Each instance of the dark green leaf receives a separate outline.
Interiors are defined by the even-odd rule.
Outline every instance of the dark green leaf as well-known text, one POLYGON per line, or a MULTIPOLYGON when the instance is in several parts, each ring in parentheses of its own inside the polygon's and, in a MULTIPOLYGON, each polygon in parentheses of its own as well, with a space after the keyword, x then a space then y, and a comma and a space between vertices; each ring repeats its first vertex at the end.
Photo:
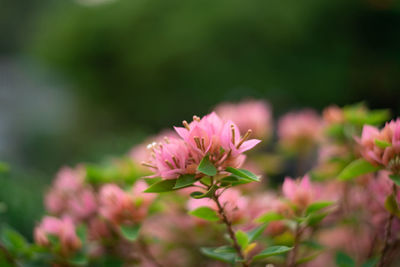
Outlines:
POLYGON ((362 267, 375 267, 377 264, 379 259, 375 258, 371 259, 370 259, 365 262, 360 266, 362 267))
POLYGON ((267 258, 271 256, 279 255, 285 253, 286 253, 292 249, 291 247, 283 246, 271 246, 264 250, 259 253, 253 257, 253 260, 259 260, 267 258))
POLYGON ((312 214, 307 217, 307 224, 310 226, 314 226, 320 223, 328 214, 329 213, 315 213, 317 214, 312 214))
POLYGON ((349 180, 357 177, 361 175, 377 171, 381 169, 381 167, 373 165, 364 159, 358 159, 348 164, 350 165, 346 166, 338 176, 340 180, 349 180))
POLYGON ((195 175, 187 174, 186 175, 182 175, 178 178, 174 187, 172 188, 174 189, 178 189, 186 187, 192 185, 196 180, 195 175))
POLYGON ((73 258, 69 260, 69 263, 73 265, 73 266, 77 265, 78 266, 83 266, 87 265, 88 261, 88 259, 85 254, 81 253, 77 253, 73 258))
POLYGON ((174 187, 176 183, 177 179, 168 179, 166 180, 162 180, 151 185, 143 192, 148 193, 157 193, 168 192, 174 190, 174 187))
POLYGON ((215 166, 210 162, 209 157, 207 154, 201 161, 197 169, 200 172, 206 175, 210 176, 214 176, 217 174, 217 170, 215 166))
POLYGON ((258 227, 257 227, 249 232, 248 233, 249 241, 250 243, 256 240, 264 231, 268 224, 266 223, 264 223, 264 224, 258 227))
POLYGON ((320 211, 320 210, 332 205, 334 203, 332 202, 322 201, 324 202, 315 202, 311 204, 307 207, 306 214, 307 215, 308 215, 314 212, 320 211))
POLYGON ((129 240, 130 241, 135 241, 137 238, 138 237, 141 226, 140 224, 136 224, 132 225, 121 225, 120 228, 121 233, 125 239, 129 240))
POLYGON ((204 193, 197 191, 190 194, 191 197, 196 199, 207 198, 212 198, 215 192, 218 188, 218 187, 215 183, 208 191, 204 193))
POLYGON ((398 186, 400 186, 400 176, 398 175, 389 175, 389 178, 398 186))
POLYGON ((285 218, 281 215, 275 212, 269 212, 265 214, 264 214, 257 218, 256 219, 255 221, 259 223, 268 223, 274 221, 278 221, 283 219, 285 218))
POLYGON ((227 167, 226 170, 228 172, 239 178, 241 178, 253 181, 259 181, 259 177, 253 173, 247 170, 243 169, 238 169, 231 167, 227 167))
POLYGON ((189 212, 189 214, 205 220, 212 221, 219 221, 220 219, 216 212, 212 209, 208 207, 204 206, 203 206, 189 212))
POLYGON ((217 252, 215 251, 219 248, 201 248, 201 252, 205 255, 213 259, 225 262, 232 264, 236 263, 235 262, 236 257, 236 253, 230 252, 217 252))
POLYGON ((348 255, 342 252, 338 252, 336 255, 336 263, 338 267, 354 267, 355 265, 355 261, 348 255))

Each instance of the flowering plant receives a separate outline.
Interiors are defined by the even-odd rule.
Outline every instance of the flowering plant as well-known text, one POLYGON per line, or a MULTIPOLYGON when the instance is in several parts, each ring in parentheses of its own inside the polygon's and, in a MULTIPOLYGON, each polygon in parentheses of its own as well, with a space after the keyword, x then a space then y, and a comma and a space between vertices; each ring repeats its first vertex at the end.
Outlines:
POLYGON ((316 111, 304 110, 287 114, 279 119, 277 132, 274 136, 271 106, 264 101, 247 100, 241 103, 224 103, 217 106, 214 112, 202 117, 194 116, 192 122, 182 121, 183 126, 168 130, 137 145, 125 156, 98 164, 80 164, 75 167, 62 167, 44 197, 46 214, 33 231, 33 243, 29 243, 24 237, 9 226, 3 225, 0 232, 0 266, 152 266, 266 266, 367 266, 391 266, 399 260, 400 196, 400 119, 387 122, 382 129, 377 128, 390 118, 387 110, 369 110, 364 104, 342 107, 332 106, 325 109, 320 116, 316 111), (258 139, 251 139, 254 134, 258 139))

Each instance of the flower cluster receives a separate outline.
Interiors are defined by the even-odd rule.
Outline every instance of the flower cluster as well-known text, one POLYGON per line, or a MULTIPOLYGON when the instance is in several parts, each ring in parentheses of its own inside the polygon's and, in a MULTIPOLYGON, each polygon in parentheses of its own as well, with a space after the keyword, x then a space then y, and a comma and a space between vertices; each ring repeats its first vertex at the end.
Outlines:
POLYGON ((389 121, 380 131, 378 128, 368 125, 364 126, 361 137, 358 141, 360 145, 361 153, 364 158, 370 162, 375 165, 381 165, 395 173, 400 173, 400 156, 399 158, 400 150, 400 119, 389 121))
POLYGON ((142 163, 155 171, 154 176, 159 176, 165 179, 173 179, 185 174, 198 174, 197 167, 206 155, 218 170, 222 170, 228 166, 237 168, 241 166, 245 159, 243 152, 249 150, 258 144, 260 140, 253 139, 247 140, 253 131, 250 129, 241 137, 239 129, 233 121, 224 121, 214 112, 201 118, 194 116, 191 123, 183 121, 184 127, 174 127, 180 138, 167 138, 162 142, 150 144, 151 156, 148 162, 142 163))

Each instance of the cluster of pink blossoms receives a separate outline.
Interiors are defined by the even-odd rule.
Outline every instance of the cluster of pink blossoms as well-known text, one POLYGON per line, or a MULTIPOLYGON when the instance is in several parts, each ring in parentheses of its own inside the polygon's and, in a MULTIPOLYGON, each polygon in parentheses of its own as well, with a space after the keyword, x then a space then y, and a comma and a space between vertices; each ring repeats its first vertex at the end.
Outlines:
POLYGON ((196 169, 203 157, 208 155, 210 160, 218 170, 223 171, 225 167, 241 167, 246 157, 242 154, 256 145, 261 141, 254 139, 248 140, 251 133, 250 128, 242 138, 239 129, 234 122, 223 120, 214 112, 201 118, 194 116, 192 123, 183 122, 184 127, 175 127, 175 130, 178 134, 180 138, 167 138, 162 142, 150 144, 151 156, 149 160, 143 163, 155 172, 154 176, 159 176, 165 179, 173 179, 185 174, 197 174, 196 169))
POLYGON ((312 110, 307 109, 297 112, 292 112, 285 115, 278 121, 278 136, 282 145, 286 148, 291 150, 300 149, 298 150, 306 149, 316 143, 320 141, 323 127, 322 121, 320 117, 317 113, 312 110))
POLYGON ((382 130, 372 126, 367 125, 363 127, 363 129, 361 137, 358 141, 360 145, 361 151, 362 156, 371 163, 375 165, 380 165, 385 167, 395 173, 400 173, 400 119, 396 119, 398 120, 393 120, 387 123, 382 130))
POLYGON ((77 236, 74 223, 71 218, 67 217, 61 218, 45 216, 39 226, 35 228, 34 236, 36 243, 42 246, 47 247, 52 245, 48 237, 50 235, 57 237, 59 239, 61 246, 61 255, 67 256, 73 252, 81 248, 82 244, 81 240, 77 236))
POLYGON ((95 194, 91 186, 84 183, 85 170, 80 167, 73 169, 64 166, 58 173, 52 187, 45 197, 45 205, 47 209, 51 214, 59 216, 67 216, 72 218, 76 223, 91 217, 97 210, 97 202, 95 194))
POLYGON ((63 257, 68 257, 80 249, 82 241, 78 237, 76 233, 77 229, 77 225, 85 225, 88 229, 90 246, 98 248, 96 253, 102 249, 103 241, 108 238, 122 237, 119 229, 121 225, 131 225, 140 223, 146 218, 150 206, 156 198, 155 194, 142 193, 148 187, 144 181, 137 181, 127 192, 115 184, 103 184, 100 188, 95 188, 85 181, 86 172, 83 166, 74 169, 66 167, 62 168, 57 175, 52 186, 45 197, 45 203, 47 210, 52 216, 45 216, 35 229, 34 233, 35 241, 38 245, 51 248, 55 244, 51 244, 49 236, 56 236, 60 245, 60 252, 63 257))

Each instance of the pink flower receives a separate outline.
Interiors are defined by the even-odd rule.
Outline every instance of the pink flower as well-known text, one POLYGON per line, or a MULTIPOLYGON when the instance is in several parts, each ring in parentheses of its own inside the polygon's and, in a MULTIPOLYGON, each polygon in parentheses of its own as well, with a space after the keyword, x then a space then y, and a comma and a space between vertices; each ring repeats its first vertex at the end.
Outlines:
POLYGON ((142 221, 147 216, 149 207, 152 203, 156 196, 157 195, 142 193, 147 186, 144 181, 139 181, 134 186, 131 192, 127 192, 123 190, 116 185, 112 184, 107 184, 102 187, 99 194, 100 214, 107 220, 116 225, 136 223, 142 221))
POLYGON ((282 145, 289 149, 304 149, 308 148, 316 143, 321 139, 322 129, 322 122, 320 117, 312 110, 304 110, 302 111, 289 113, 285 115, 279 120, 278 125, 278 136, 282 145))
POLYGON ((241 132, 245 132, 249 129, 253 129, 253 134, 258 138, 270 138, 272 131, 272 114, 270 106, 267 102, 260 100, 246 100, 236 104, 232 103, 223 103, 217 106, 215 110, 216 112, 222 119, 227 121, 230 120, 234 121, 239 128, 241 132))
POLYGON ((328 107, 323 110, 323 117, 324 121, 328 124, 332 124, 341 123, 344 121, 344 114, 342 110, 342 109, 335 105, 333 105, 328 107))
POLYGON ((385 167, 393 172, 397 173, 400 172, 400 162, 399 158, 400 150, 400 119, 396 119, 398 120, 393 120, 386 124, 382 130, 372 126, 367 125, 363 127, 362 135, 360 139, 356 139, 360 145, 361 153, 363 157, 371 163, 375 165, 380 165, 385 167), (387 147, 380 146, 375 143, 379 142, 386 143, 387 147))
POLYGON ((193 158, 190 153, 189 149, 185 142, 180 139, 172 138, 161 143, 148 145, 150 150, 151 148, 152 153, 152 157, 149 162, 143 164, 148 167, 153 169, 154 173, 153 177, 159 176, 165 179, 173 179, 178 177, 181 175, 189 173, 193 173, 195 169, 194 162, 199 160, 193 158))
POLYGON ((84 183, 84 170, 80 167, 74 169, 63 167, 58 173, 52 187, 45 196, 45 206, 50 213, 61 216, 68 216, 77 222, 82 221, 87 219, 95 213, 97 209, 97 201, 93 189, 88 185, 84 183))
POLYGON ((60 242, 61 246, 61 253, 65 256, 69 255, 74 252, 80 249, 82 244, 81 241, 76 234, 75 226, 71 218, 65 217, 61 219, 55 217, 47 216, 43 218, 43 219, 40 225, 35 228, 34 234, 35 242, 42 246, 46 246, 51 245, 47 236, 50 235, 56 236, 60 242))
POLYGON ((290 177, 286 177, 284 181, 282 189, 284 196, 300 208, 304 208, 311 204, 317 197, 317 193, 314 186, 311 184, 308 174, 301 179, 297 180, 290 179, 290 177))
POLYGON ((174 127, 181 139, 172 138, 160 143, 153 143, 150 146, 152 158, 147 162, 142 163, 155 171, 153 176, 160 176, 165 179, 173 179, 185 174, 201 174, 196 172, 198 165, 203 157, 207 155, 216 168, 222 171, 228 166, 235 167, 239 167, 243 164, 245 157, 243 153, 258 144, 261 140, 247 140, 252 131, 250 129, 242 138, 238 127, 231 121, 223 122, 214 112, 201 119, 195 116, 193 121, 189 124, 185 120, 182 124, 186 127, 174 127))

